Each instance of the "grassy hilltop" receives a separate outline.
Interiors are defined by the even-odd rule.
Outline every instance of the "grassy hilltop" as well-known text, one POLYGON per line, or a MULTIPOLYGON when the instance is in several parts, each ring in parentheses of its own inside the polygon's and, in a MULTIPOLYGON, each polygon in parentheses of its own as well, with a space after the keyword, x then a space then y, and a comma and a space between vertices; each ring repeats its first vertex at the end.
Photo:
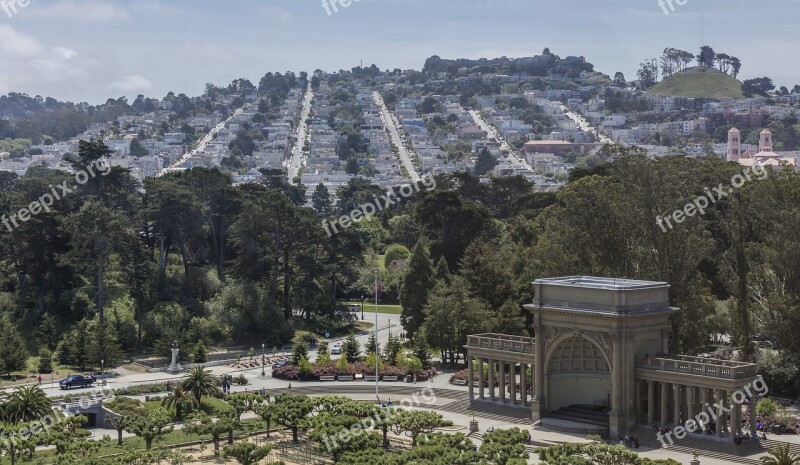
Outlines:
POLYGON ((743 99, 742 83, 733 77, 716 69, 701 67, 693 67, 668 77, 648 90, 648 92, 664 96, 704 98, 714 98, 721 99, 726 98, 743 99))

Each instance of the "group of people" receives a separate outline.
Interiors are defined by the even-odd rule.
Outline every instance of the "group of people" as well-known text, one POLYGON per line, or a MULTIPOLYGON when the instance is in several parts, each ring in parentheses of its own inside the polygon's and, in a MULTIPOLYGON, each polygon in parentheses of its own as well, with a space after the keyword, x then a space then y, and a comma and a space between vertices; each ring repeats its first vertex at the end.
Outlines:
POLYGON ((230 394, 231 392, 232 378, 231 376, 226 374, 222 376, 221 384, 222 390, 224 394, 230 394))
POLYGON ((626 434, 619 436, 619 445, 623 445, 629 448, 634 448, 638 449, 640 445, 638 437, 636 434, 626 434))

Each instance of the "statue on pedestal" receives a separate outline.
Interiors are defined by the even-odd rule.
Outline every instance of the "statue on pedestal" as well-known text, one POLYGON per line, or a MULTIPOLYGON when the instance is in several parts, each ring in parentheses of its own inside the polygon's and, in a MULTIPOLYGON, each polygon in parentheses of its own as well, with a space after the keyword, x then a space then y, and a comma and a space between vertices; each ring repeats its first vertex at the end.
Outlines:
POLYGON ((167 370, 170 372, 178 372, 183 371, 183 369, 179 362, 179 357, 178 359, 179 352, 178 345, 177 341, 173 341, 171 349, 172 355, 171 363, 167 370))

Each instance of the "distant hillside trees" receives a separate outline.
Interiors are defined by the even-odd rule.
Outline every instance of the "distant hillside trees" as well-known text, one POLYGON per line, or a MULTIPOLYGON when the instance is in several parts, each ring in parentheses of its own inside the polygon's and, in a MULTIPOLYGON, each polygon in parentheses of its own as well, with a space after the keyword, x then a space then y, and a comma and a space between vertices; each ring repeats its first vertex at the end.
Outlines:
POLYGON ((762 77, 746 80, 742 83, 742 92, 746 97, 751 98, 757 95, 767 97, 771 91, 775 89, 772 79, 767 77, 762 77))
POLYGON ((645 89, 650 88, 658 82, 658 73, 659 71, 657 61, 654 59, 644 61, 640 64, 640 68, 637 74, 640 84, 640 88, 645 89))

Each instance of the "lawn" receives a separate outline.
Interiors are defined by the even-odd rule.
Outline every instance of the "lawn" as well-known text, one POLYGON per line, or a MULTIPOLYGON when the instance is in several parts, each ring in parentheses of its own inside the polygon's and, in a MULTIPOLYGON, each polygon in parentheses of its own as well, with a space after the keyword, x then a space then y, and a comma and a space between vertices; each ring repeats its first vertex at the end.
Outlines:
MULTIPOLYGON (((227 403, 222 400, 214 398, 204 397, 201 402, 200 410, 205 413, 211 416, 217 416, 226 411, 233 411, 233 408, 227 403)), ((164 397, 162 397, 162 400, 156 400, 143 403, 145 410, 150 411, 155 410, 161 407, 161 403, 164 397)), ((173 408, 168 410, 173 416, 173 420, 177 420, 174 417, 175 410, 173 408)), ((188 416, 188 412, 183 415, 188 416)))
MULTIPOLYGON (((378 304, 378 313, 386 314, 400 315, 402 308, 400 305, 390 305, 378 304)), ((375 303, 364 302, 364 310, 365 316, 370 313, 374 315, 375 309, 375 303)), ((361 309, 361 302, 346 302, 345 305, 358 305, 361 309)), ((360 310, 358 313, 360 314, 360 310)))

